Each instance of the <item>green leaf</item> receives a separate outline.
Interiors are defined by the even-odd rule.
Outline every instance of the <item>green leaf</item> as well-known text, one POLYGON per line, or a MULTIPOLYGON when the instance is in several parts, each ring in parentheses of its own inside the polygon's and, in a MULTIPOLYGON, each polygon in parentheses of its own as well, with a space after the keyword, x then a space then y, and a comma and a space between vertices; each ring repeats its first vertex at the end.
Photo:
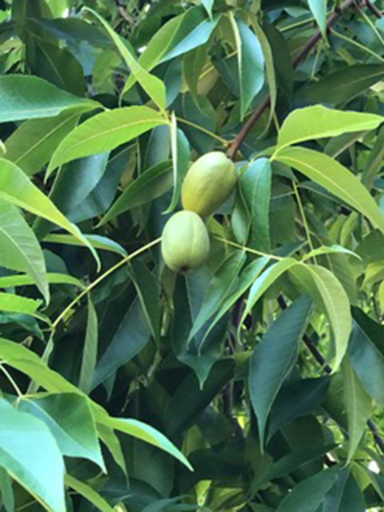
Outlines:
POLYGON ((352 333, 350 338, 348 355, 350 364, 353 368, 361 384, 367 393, 380 405, 384 407, 384 354, 382 341, 383 337, 383 330, 382 325, 378 324, 358 309, 354 308, 353 313, 354 319, 352 333))
POLYGON ((277 154, 275 159, 292 167, 320 185, 336 196, 341 200, 355 209, 370 220, 374 226, 384 232, 384 219, 378 207, 370 193, 352 173, 337 161, 324 154, 304 148, 294 147, 290 148, 286 148, 277 154))
POLYGON ((8 365, 27 375, 45 389, 50 392, 58 392, 81 393, 78 389, 59 374, 49 369, 40 357, 22 345, 0 337, 0 358, 8 365))
POLYGON ((269 430, 269 439, 283 426, 291 423, 294 419, 311 414, 318 407, 325 397, 329 384, 329 377, 324 378, 308 379, 299 380, 287 384, 282 388, 277 397, 274 405, 271 411, 269 430))
POLYGON ((361 260, 360 256, 354 252, 344 247, 337 244, 330 246, 322 246, 312 250, 308 253, 303 256, 302 261, 303 262, 315 257, 323 255, 332 254, 343 254, 354 257, 361 260))
POLYGON ((6 469, 10 474, 17 481, 41 503, 47 508, 58 512, 62 512, 66 510, 64 499, 64 463, 59 449, 55 440, 47 426, 42 422, 29 414, 14 409, 6 402, 1 399, 0 404, 1 415, 0 430, 0 465, 6 469))
POLYGON ((215 0, 202 0, 202 4, 206 10, 209 16, 212 16, 212 11, 215 0))
MULTIPOLYGON (((207 18, 204 10, 200 7, 193 7, 188 9, 180 15, 174 17, 165 23, 151 38, 146 48, 140 56, 139 61, 140 65, 145 69, 150 71, 158 65, 167 55, 171 51, 200 25, 205 22, 207 18)), ((136 80, 134 76, 130 76, 126 83, 123 91, 123 95, 127 93, 131 88, 135 84, 136 80)))
POLYGON ((16 207, 0 200, 0 244, 1 248, 0 257, 0 266, 13 270, 21 272, 26 272, 32 279, 44 297, 45 301, 49 303, 49 292, 44 255, 34 233, 16 207))
POLYGON ((44 118, 56 116, 66 109, 72 107, 87 107, 91 109, 100 107, 100 104, 94 101, 80 98, 60 89, 46 81, 40 78, 32 76, 14 75, 0 76, 0 98, 1 122, 15 121, 34 118, 44 118))
POLYGON ((263 271, 269 261, 265 256, 254 261, 247 266, 234 284, 234 289, 224 301, 214 319, 210 321, 210 324, 204 337, 204 341, 210 332, 219 321, 241 297, 256 280, 263 271))
POLYGON ((362 182, 370 191, 374 183, 376 176, 381 169, 384 156, 384 129, 382 126, 377 137, 370 153, 369 158, 363 171, 362 182))
POLYGON ((75 127, 85 108, 70 108, 55 117, 50 118, 30 120, 23 123, 5 142, 6 154, 3 156, 17 165, 29 176, 34 174, 42 169, 47 164, 53 153, 63 138, 69 134, 75 127))
POLYGON ((165 213, 169 213, 173 211, 179 203, 181 190, 182 182, 187 171, 190 158, 190 150, 188 140, 184 134, 177 126, 176 118, 173 114, 172 120, 171 139, 173 174, 173 192, 170 205, 165 213))
POLYGON ((6 512, 15 512, 15 501, 14 492, 12 486, 12 482, 10 477, 6 471, 0 466, 0 500, 6 512))
MULTIPOLYGON (((14 275, 10 276, 0 277, 0 288, 8 288, 13 287, 34 285, 36 280, 28 275, 14 275)), ((53 273, 47 273, 46 276, 47 282, 50 284, 67 284, 79 287, 84 289, 84 284, 80 281, 74 277, 67 274, 53 273)))
MULTIPOLYGON (((275 263, 268 268, 255 280, 250 289, 248 297, 241 320, 238 327, 238 334, 240 334, 240 330, 246 318, 261 297, 270 286, 282 275, 297 264, 296 260, 292 258, 285 258, 275 263)), ((262 268, 265 266, 265 261, 264 264, 262 268)))
POLYGON ((184 277, 180 277, 176 279, 173 295, 173 319, 171 332, 172 348, 178 360, 192 369, 198 378, 200 387, 202 388, 210 374, 213 367, 223 354, 223 342, 226 330, 226 319, 209 329, 213 325, 209 321, 200 331, 193 336, 190 335, 195 321, 201 311, 207 289, 207 284, 212 278, 211 272, 206 268, 202 269, 184 277))
POLYGON ((264 58, 260 44, 255 34, 251 31, 249 27, 241 21, 236 19, 231 15, 230 18, 236 42, 240 91, 240 104, 241 120, 245 116, 253 100, 263 87, 265 77, 264 74, 264 58))
POLYGON ((293 488, 291 492, 287 494, 278 507, 277 512, 317 512, 323 501, 325 494, 332 488, 337 478, 339 470, 340 471, 338 466, 321 471, 313 476, 302 481, 293 488))
POLYGON ((277 99, 277 83, 275 70, 274 57, 272 49, 267 37, 263 30, 259 24, 256 19, 252 19, 252 26, 257 38, 259 40, 264 57, 265 61, 265 72, 266 78, 268 85, 270 98, 269 119, 265 130, 267 130, 272 122, 275 111, 277 99))
POLYGON ((271 192, 271 182, 272 178, 271 167, 268 159, 264 158, 260 158, 250 164, 240 178, 240 185, 242 193, 251 214, 252 223, 251 224, 250 247, 263 252, 270 252, 270 229, 269 216, 271 192))
POLYGON ((356 64, 354 65, 349 65, 344 68, 327 75, 316 82, 311 83, 300 91, 300 99, 313 103, 323 103, 337 105, 351 100, 384 78, 384 64, 356 64), (332 90, 332 96, 328 93, 332 90))
POLYGON ((166 161, 158 164, 148 169, 137 178, 130 183, 121 195, 106 213, 99 224, 100 227, 119 215, 129 210, 145 204, 159 197, 171 188, 173 179, 171 171, 172 167, 170 162, 166 161))
POLYGON ((123 452, 121 446, 120 441, 118 437, 112 428, 98 424, 98 434, 100 439, 105 445, 108 449, 115 461, 123 471, 126 476, 127 474, 127 470, 123 452))
POLYGON ((132 106, 101 113, 89 119, 76 128, 66 137, 62 141, 55 152, 52 158, 47 171, 47 176, 49 176, 55 168, 75 159, 111 150, 133 139, 155 127, 167 123, 166 119, 159 113, 152 109, 144 106, 132 106))
POLYGON ((105 473, 106 471, 100 448, 98 441, 96 428, 89 402, 87 398, 78 394, 64 393, 57 393, 55 394, 47 394, 35 396, 30 396, 19 401, 18 409, 32 415, 45 423, 56 440, 57 444, 64 456, 87 459, 97 464, 105 473))
POLYGON ((345 133, 350 133, 376 129, 384 120, 383 116, 367 113, 343 111, 327 108, 321 105, 313 106, 294 110, 285 120, 279 132, 277 150, 278 153, 285 147, 314 139, 339 136, 345 133))
MULTIPOLYGON (((246 254, 242 251, 236 251, 227 258, 223 262, 217 270, 210 283, 198 314, 194 321, 189 337, 189 340, 193 338, 207 322, 219 309, 232 290, 240 271, 244 264, 246 259, 246 254)), ((211 324, 207 327, 211 328, 211 324)))
POLYGON ((3 311, 30 315, 34 315, 41 304, 41 301, 28 298, 7 293, 0 292, 0 311, 3 311))
POLYGON ((350 467, 346 467, 341 471, 335 484, 325 497, 323 508, 323 512, 333 512, 336 510, 339 512, 365 512, 367 506, 365 502, 363 491, 357 483, 352 472, 350 471, 350 467))
POLYGON ((127 309, 127 312, 114 334, 108 347, 98 363, 95 372, 93 386, 94 388, 116 372, 116 370, 129 361, 139 353, 146 345, 150 338, 150 330, 140 302, 139 300, 135 300, 133 304, 127 309), (127 343, 127 337, 129 337, 129 343, 127 343))
POLYGON ((125 433, 157 447, 162 450, 168 453, 179 461, 192 471, 192 467, 184 455, 161 433, 152 427, 140 421, 129 419, 112 418, 106 415, 100 415, 97 419, 99 423, 110 427, 117 431, 125 433))
POLYGON ((323 37, 326 37, 327 23, 327 0, 308 0, 308 4, 311 11, 322 33, 323 37))
POLYGON ((31 30, 29 32, 32 36, 29 42, 33 44, 28 45, 30 49, 27 53, 27 60, 33 74, 37 75, 55 85, 77 96, 83 96, 85 91, 85 80, 83 74, 83 70, 80 64, 73 54, 68 50, 41 38, 38 34, 34 34, 31 30))
MULTIPOLYGON (((127 252, 121 245, 114 241, 104 236, 97 235, 93 235, 85 234, 84 236, 92 246, 96 249, 103 250, 118 254, 124 257, 127 256, 127 252)), ((44 237, 44 242, 54 243, 62 245, 77 246, 84 246, 74 236, 66 234, 50 234, 44 237)))
POLYGON ((348 452, 348 463, 351 461, 357 449, 366 427, 366 423, 372 412, 372 402, 370 398, 363 388, 354 370, 347 359, 343 364, 343 372, 344 394, 348 420, 348 431, 349 435, 348 452))
POLYGON ((84 393, 89 394, 92 389, 92 385, 94 373, 97 361, 98 341, 98 319, 96 310, 91 299, 88 296, 88 311, 85 340, 82 358, 82 362, 79 380, 79 387, 84 393))
POLYGON ((147 266, 138 261, 134 261, 128 271, 129 274, 134 284, 146 318, 151 334, 156 342, 160 342, 160 332, 161 314, 159 302, 160 294, 160 288, 156 277, 153 272, 150 271, 147 266))
POLYGON ((336 277, 330 271, 323 267, 315 265, 305 265, 299 264, 290 270, 291 275, 293 275, 300 288, 310 295, 314 300, 327 314, 334 336, 334 350, 335 354, 334 371, 338 369, 342 361, 347 350, 349 338, 352 327, 352 319, 350 309, 350 303, 347 295, 343 287, 336 277))
POLYGON ((161 61, 162 63, 191 51, 192 50, 207 43, 218 23, 220 16, 216 16, 210 19, 204 19, 197 25, 176 45, 162 57, 161 61))
POLYGON ((59 226, 70 233, 84 245, 90 249, 96 260, 99 264, 97 253, 75 225, 68 221, 64 215, 58 210, 48 197, 43 194, 22 171, 21 169, 11 162, 0 158, 0 199, 20 207, 59 226))
POLYGON ((95 11, 87 7, 83 10, 90 12, 102 25, 105 29, 127 65, 130 69, 135 78, 147 94, 162 111, 164 111, 166 103, 166 93, 164 85, 160 79, 152 75, 142 67, 132 54, 121 38, 112 28, 104 18, 95 11))
POLYGON ((68 487, 74 490, 78 494, 83 497, 97 509, 103 512, 114 512, 115 509, 110 506, 104 499, 103 497, 94 490, 88 485, 78 480, 74 477, 68 474, 66 474, 64 478, 65 484, 68 487))
POLYGON ((278 318, 272 325, 252 353, 250 361, 249 385, 250 399, 258 421, 259 434, 261 447, 264 449, 266 424, 273 403, 284 381, 296 363, 300 341, 306 329, 311 308, 311 301, 304 297, 295 301, 292 306, 283 311, 278 318))

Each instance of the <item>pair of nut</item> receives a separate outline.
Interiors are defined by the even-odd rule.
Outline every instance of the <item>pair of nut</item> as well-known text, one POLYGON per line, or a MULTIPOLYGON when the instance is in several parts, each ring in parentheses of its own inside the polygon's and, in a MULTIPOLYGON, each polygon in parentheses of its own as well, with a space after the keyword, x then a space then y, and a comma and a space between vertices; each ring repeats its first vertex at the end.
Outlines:
POLYGON ((182 187, 182 205, 184 210, 176 213, 169 219, 164 228, 162 239, 162 253, 164 261, 169 268, 177 272, 188 272, 201 266, 208 257, 210 249, 209 235, 203 219, 214 213, 220 205, 228 199, 236 183, 237 176, 233 162, 220 152, 210 152, 200 158, 191 166, 184 179, 182 187))

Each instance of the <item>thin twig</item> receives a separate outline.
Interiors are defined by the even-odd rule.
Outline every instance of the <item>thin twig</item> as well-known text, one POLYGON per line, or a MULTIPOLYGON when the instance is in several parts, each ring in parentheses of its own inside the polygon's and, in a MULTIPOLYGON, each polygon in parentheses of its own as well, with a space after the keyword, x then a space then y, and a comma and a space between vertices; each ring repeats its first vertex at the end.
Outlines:
MULTIPOLYGON (((269 95, 253 113, 248 119, 232 143, 229 152, 229 157, 233 159, 236 155, 242 143, 252 128, 271 104, 271 99, 269 95)), ((317 30, 314 35, 310 38, 296 55, 293 60, 293 67, 297 67, 299 63, 305 59, 321 38, 322 34, 320 30, 317 30)), ((361 0, 347 0, 341 4, 339 8, 333 11, 328 18, 327 25, 327 31, 335 24, 345 11, 352 7, 360 4, 361 0)))
POLYGON ((373 4, 372 4, 370 0, 366 0, 366 2, 365 2, 367 7, 376 17, 380 19, 383 16, 380 10, 373 4))

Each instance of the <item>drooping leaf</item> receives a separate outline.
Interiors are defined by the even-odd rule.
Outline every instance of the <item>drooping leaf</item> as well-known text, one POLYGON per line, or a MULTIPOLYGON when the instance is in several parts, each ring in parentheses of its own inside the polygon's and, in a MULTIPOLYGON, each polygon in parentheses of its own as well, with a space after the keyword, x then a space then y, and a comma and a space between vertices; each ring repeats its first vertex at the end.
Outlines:
POLYGON ((157 447, 171 455, 185 465, 188 469, 192 470, 192 467, 186 458, 166 437, 153 427, 137 420, 121 418, 113 418, 106 415, 101 415, 98 419, 99 422, 116 430, 130 435, 157 447))
POLYGON ((70 457, 76 457, 88 459, 96 464, 105 472, 105 467, 97 437, 96 427, 92 414, 90 406, 86 398, 78 394, 62 393, 55 394, 46 394, 33 397, 29 397, 20 401, 18 409, 34 416, 47 425, 55 439, 63 455, 70 457))
POLYGON ((79 387, 84 393, 89 394, 92 389, 93 376, 97 361, 98 341, 98 319, 96 310, 91 299, 88 297, 88 310, 86 330, 82 362, 79 380, 79 387))
POLYGON ((0 405, 1 414, 0 431, 0 465, 4 468, 29 492, 49 509, 61 512, 65 512, 64 491, 64 465, 62 456, 55 440, 48 427, 41 421, 29 414, 16 410, 2 399, 0 405))
POLYGON ((335 371, 338 369, 344 357, 348 347, 348 342, 352 327, 352 319, 350 309, 350 303, 347 295, 344 289, 336 277, 326 268, 316 265, 302 265, 300 264, 289 270, 302 290, 309 294, 322 310, 327 314, 334 336, 334 346, 333 350, 335 359, 334 366, 335 371))
POLYGON ((257 250, 264 252, 270 252, 270 227, 269 216, 271 192, 271 169, 269 160, 265 158, 255 160, 251 165, 250 164, 240 178, 240 184, 244 198, 251 214, 251 229, 249 246, 257 250))
POLYGON ((49 300, 49 293, 45 262, 43 253, 34 233, 16 207, 11 204, 0 200, 0 266, 20 272, 26 272, 31 278, 45 298, 47 303, 49 300))
POLYGON ((348 419, 348 431, 349 435, 348 452, 348 463, 352 460, 366 427, 366 423, 370 416, 372 411, 372 401, 362 386, 354 370, 347 360, 343 364, 344 395, 348 419))
POLYGON ((263 450, 265 439, 265 432, 268 417, 275 398, 285 379, 295 364, 297 359, 299 343, 306 328, 311 307, 311 301, 304 297, 299 299, 289 308, 283 311, 279 317, 272 325, 264 336, 262 340, 253 351, 250 361, 249 388, 251 402, 258 421, 260 443, 263 450))
POLYGON ((107 502, 103 497, 88 485, 80 481, 74 477, 68 474, 66 474, 64 478, 65 484, 68 487, 72 489, 77 493, 82 496, 95 507, 102 512, 113 512, 114 510, 107 502))
POLYGON ((183 132, 177 128, 176 118, 173 115, 173 120, 171 132, 172 161, 173 169, 173 192, 170 206, 168 208, 165 213, 170 213, 175 209, 179 201, 180 197, 182 182, 187 170, 190 158, 190 150, 188 141, 183 132))
POLYGON ((240 104, 241 118, 244 118, 253 100, 261 89, 264 83, 264 58, 260 44, 256 36, 246 24, 239 20, 235 20, 232 16, 230 18, 234 33, 237 47, 237 55, 240 90, 240 104))

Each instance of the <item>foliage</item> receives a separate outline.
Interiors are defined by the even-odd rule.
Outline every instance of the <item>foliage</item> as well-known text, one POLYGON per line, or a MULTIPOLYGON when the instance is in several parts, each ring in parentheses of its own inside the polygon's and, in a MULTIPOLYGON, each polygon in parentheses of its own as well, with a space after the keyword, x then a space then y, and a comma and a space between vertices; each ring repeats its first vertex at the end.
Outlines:
POLYGON ((383 93, 384 63, 382 1, 258 0, 1 0, 0 13, 0 509, 6 511, 128 511, 357 512, 384 507, 383 453, 384 407, 384 264, 383 93), (238 178, 235 193, 206 220, 211 246, 208 263, 190 274, 176 274, 164 265, 160 248, 163 226, 179 208, 183 179, 192 161, 213 150, 226 152, 235 162, 238 178))

